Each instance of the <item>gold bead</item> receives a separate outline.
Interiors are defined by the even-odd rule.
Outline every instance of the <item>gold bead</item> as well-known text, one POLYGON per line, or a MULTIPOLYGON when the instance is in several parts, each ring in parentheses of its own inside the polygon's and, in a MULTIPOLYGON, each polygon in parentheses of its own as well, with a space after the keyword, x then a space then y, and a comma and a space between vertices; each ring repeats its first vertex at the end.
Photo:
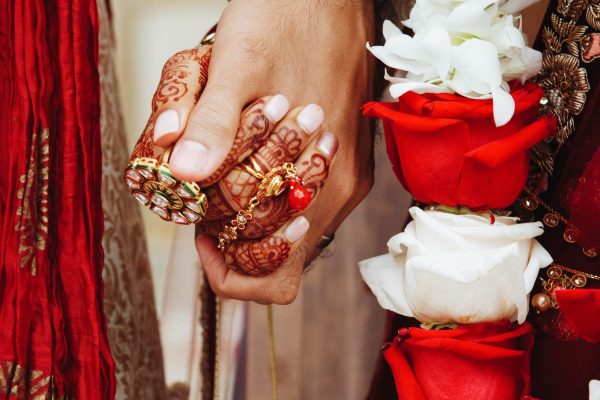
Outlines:
POLYGON ((583 249, 583 253, 588 257, 592 258, 597 256, 598 254, 595 248, 591 247, 589 248, 585 248, 583 249))
POLYGON ((547 294, 543 293, 539 293, 535 295, 534 295, 531 301, 532 306, 539 312, 544 312, 551 308, 552 304, 550 297, 547 294))
POLYGON ((557 215, 553 213, 547 213, 543 218, 543 223, 547 226, 552 228, 557 226, 560 220, 559 219, 557 215))
POLYGON ((571 277, 571 282, 575 287, 580 288, 585 286, 587 282, 587 278, 583 275, 581 274, 577 274, 571 277))
POLYGON ((532 197, 528 197, 523 200, 523 205, 527 210, 532 211, 536 210, 538 208, 539 204, 538 200, 532 197))
POLYGON ((564 233, 563 236, 564 240, 567 242, 572 244, 576 242, 576 232, 575 230, 571 228, 567 228, 564 233))
POLYGON ((547 271, 547 276, 554 279, 559 278, 562 274, 562 270, 556 267, 550 267, 547 271))

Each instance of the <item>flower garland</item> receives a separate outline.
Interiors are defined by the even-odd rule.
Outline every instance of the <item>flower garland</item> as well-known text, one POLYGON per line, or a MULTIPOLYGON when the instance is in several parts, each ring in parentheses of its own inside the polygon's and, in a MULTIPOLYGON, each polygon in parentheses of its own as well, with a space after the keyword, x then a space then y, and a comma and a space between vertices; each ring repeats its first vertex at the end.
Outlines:
POLYGON ((388 254, 362 261, 359 265, 362 276, 383 308, 420 320, 422 328, 402 330, 384 354, 394 374, 399 397, 410 399, 438 399, 451 391, 456 399, 479 398, 519 398, 529 395, 529 354, 533 341, 532 327, 525 321, 529 308, 529 295, 540 270, 553 262, 551 255, 534 239, 543 233, 542 222, 519 223, 502 211, 515 201, 525 186, 529 170, 531 148, 557 131, 557 117, 551 113, 539 115, 540 103, 546 101, 543 88, 529 81, 542 69, 542 54, 526 45, 518 12, 532 3, 527 0, 417 0, 404 25, 413 30, 414 36, 406 35, 389 21, 384 22, 385 45, 366 47, 388 67, 398 70, 395 76, 385 73, 394 102, 369 102, 363 108, 364 115, 382 119, 388 155, 398 179, 417 201, 432 206, 409 209, 412 220, 403 231, 388 240, 388 254), (449 362, 461 369, 450 379, 432 372, 433 364, 449 362))

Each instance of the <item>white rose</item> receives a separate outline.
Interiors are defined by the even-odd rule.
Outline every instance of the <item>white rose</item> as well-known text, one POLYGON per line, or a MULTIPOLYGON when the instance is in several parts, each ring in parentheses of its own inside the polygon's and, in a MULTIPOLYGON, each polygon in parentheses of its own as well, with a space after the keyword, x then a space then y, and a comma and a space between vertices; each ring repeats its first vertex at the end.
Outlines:
POLYGON ((413 219, 403 232, 391 238, 388 243, 390 253, 360 262, 359 266, 363 279, 374 293, 382 307, 402 315, 413 317, 425 323, 473 323, 497 321, 507 319, 521 323, 525 321, 528 310, 528 295, 534 285, 539 269, 552 263, 552 258, 544 248, 533 238, 542 234, 543 230, 540 222, 518 224, 516 218, 498 217, 493 225, 489 219, 475 215, 458 215, 437 211, 425 211, 413 206, 409 211, 413 219))

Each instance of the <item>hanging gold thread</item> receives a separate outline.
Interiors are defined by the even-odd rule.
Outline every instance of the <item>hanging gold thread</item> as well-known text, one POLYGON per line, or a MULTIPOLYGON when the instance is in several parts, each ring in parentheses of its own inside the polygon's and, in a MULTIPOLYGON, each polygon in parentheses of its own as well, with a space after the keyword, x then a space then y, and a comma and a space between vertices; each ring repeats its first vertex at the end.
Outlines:
POLYGON ((278 400, 278 394, 277 377, 276 368, 275 345, 274 323, 273 318, 273 306, 270 304, 266 306, 267 308, 268 329, 269 349, 269 354, 270 368, 272 388, 272 400, 278 400))

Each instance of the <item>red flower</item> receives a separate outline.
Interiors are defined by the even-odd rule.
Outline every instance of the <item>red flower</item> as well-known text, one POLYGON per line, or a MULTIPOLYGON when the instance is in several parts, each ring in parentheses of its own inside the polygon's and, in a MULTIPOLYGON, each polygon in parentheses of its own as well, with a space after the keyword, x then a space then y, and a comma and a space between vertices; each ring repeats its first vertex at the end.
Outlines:
POLYGON ((597 317, 600 315, 600 289, 571 289, 567 290, 557 290, 554 292, 560 309, 570 326, 585 340, 591 343, 600 343, 600 318, 597 317))
POLYGON ((466 206, 476 210, 508 207, 520 193, 525 183, 529 167, 529 148, 556 130, 556 119, 550 116, 537 119, 537 108, 544 91, 535 84, 527 83, 522 86, 517 84, 512 86, 511 94, 515 101, 516 106, 514 115, 510 122, 500 128, 494 125, 492 100, 475 100, 452 94, 417 94, 409 91, 396 102, 370 102, 363 106, 363 113, 369 117, 377 117, 383 120, 388 154, 396 174, 403 185, 416 199, 425 203, 453 206, 466 206))
POLYGON ((532 326, 528 323, 521 325, 506 322, 464 325, 452 330, 425 330, 417 328, 401 329, 399 334, 384 352, 384 356, 391 368, 394 378, 399 399, 404 400, 436 400, 440 399, 465 400, 479 399, 496 400, 524 399, 530 394, 530 380, 529 361, 530 351, 534 341, 532 326))

